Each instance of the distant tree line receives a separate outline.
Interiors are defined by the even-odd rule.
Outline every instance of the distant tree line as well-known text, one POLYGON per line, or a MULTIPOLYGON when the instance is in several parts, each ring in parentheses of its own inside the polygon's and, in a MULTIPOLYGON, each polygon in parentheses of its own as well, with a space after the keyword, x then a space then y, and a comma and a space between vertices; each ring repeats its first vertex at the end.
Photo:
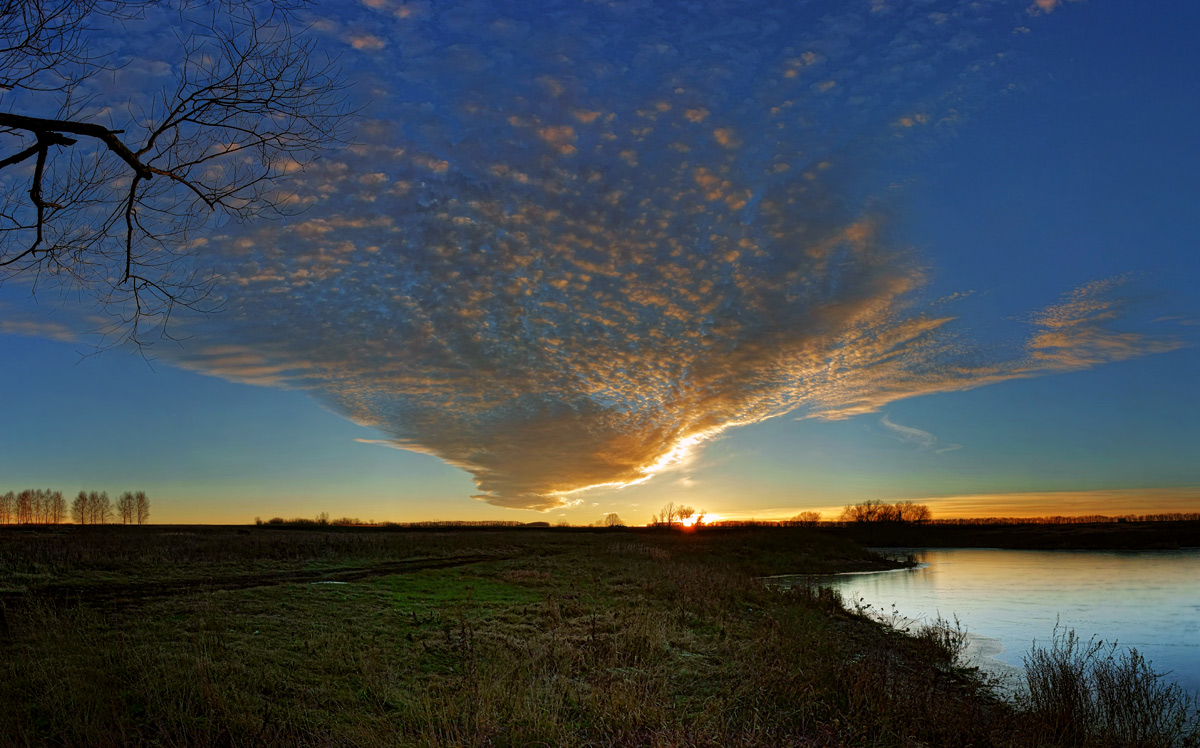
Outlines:
MULTIPOLYGON (((786 520, 762 520, 754 519, 705 521, 706 512, 684 505, 668 504, 659 512, 652 515, 648 527, 663 528, 677 528, 692 519, 691 527, 734 528, 785 527, 845 527, 868 523, 893 524, 972 525, 1060 524, 1145 522, 1200 521, 1200 513, 1167 513, 1116 516, 1096 515, 1012 518, 933 519, 928 505, 906 501, 891 503, 871 500, 845 507, 838 519, 824 520, 820 511, 804 511, 786 520)), ((331 518, 323 512, 313 518, 307 517, 255 519, 255 524, 262 526, 347 526, 393 528, 526 528, 574 527, 565 521, 553 524, 544 521, 524 522, 513 520, 439 520, 407 522, 364 520, 349 517, 331 518)), ((617 513, 609 513, 589 527, 625 528, 625 523, 617 513)))
POLYGON ((838 520, 822 520, 820 512, 803 512, 788 520, 723 520, 710 523, 710 527, 844 527, 858 522, 907 521, 930 525, 954 526, 1019 525, 1034 524, 1089 524, 1175 522, 1200 521, 1200 513, 1194 512, 1159 513, 1138 515, 1090 515, 1026 517, 994 517, 904 520, 902 511, 900 520, 891 519, 893 512, 858 509, 857 505, 849 516, 844 513, 838 520))
POLYGON ((379 522, 372 519, 362 520, 358 518, 344 517, 331 519, 327 513, 323 512, 314 518, 304 517, 283 518, 278 516, 264 520, 260 517, 255 517, 255 525, 260 526, 332 526, 398 528, 465 527, 550 527, 550 522, 532 522, 528 523, 512 520, 469 520, 465 521, 439 520, 408 522, 383 521, 379 522))
POLYGON ((30 489, 17 492, 10 491, 0 496, 0 524, 56 524, 65 521, 66 509, 65 501, 61 492, 41 489, 30 489))
POLYGON ((931 524, 944 525, 1008 525, 1031 524, 1104 524, 1108 523, 1200 521, 1200 512, 1178 512, 1174 513, 1166 513, 1114 515, 1082 515, 1066 516, 1058 515, 1034 517, 993 517, 946 519, 933 520, 931 524))
MULTIPOLYGON (((125 524, 146 524, 150 515, 150 502, 145 492, 125 492, 117 500, 115 507, 106 492, 81 491, 70 504, 70 519, 78 524, 101 524, 117 522, 125 524)), ((10 491, 0 496, 0 524, 59 524, 68 520, 68 507, 61 491, 31 489, 18 492, 10 491)))

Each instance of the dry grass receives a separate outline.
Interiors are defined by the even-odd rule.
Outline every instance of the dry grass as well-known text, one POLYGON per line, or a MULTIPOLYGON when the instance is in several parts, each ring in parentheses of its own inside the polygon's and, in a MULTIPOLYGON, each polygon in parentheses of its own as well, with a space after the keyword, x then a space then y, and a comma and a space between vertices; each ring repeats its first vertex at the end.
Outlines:
POLYGON ((1093 639, 1085 642, 1072 631, 1056 628, 1048 646, 1035 646, 1025 659, 1028 687, 1023 706, 1039 733, 1049 736, 1061 745, 1086 746, 1135 746, 1139 748, 1171 748, 1175 746, 1200 745, 1200 716, 1195 698, 1190 696, 1178 685, 1165 680, 1135 649, 1120 651, 1115 642, 1107 643, 1093 639))
MULTIPOLYGON (((1049 738, 1026 730, 1013 707, 996 699, 956 663, 957 629, 942 626, 907 636, 849 611, 829 589, 801 587, 779 593, 755 580, 760 572, 828 571, 831 564, 868 563, 860 551, 804 529, 766 539, 756 556, 752 532, 696 536, 650 532, 345 533, 305 532, 259 537, 227 531, 190 540, 191 549, 167 549, 177 538, 150 530, 143 536, 113 535, 124 549, 111 564, 90 550, 75 557, 41 539, 27 544, 37 558, 14 561, 13 546, 7 546, 0 584, 27 591, 7 598, 10 632, 0 648, 0 745, 125 746, 923 746, 1050 745, 1049 738), (350 565, 393 569, 400 560, 469 558, 470 563, 405 567, 404 572, 355 576, 345 585, 294 575, 316 568, 335 577, 350 565), (256 586, 190 588, 175 581, 246 573, 257 568, 256 586), (54 573, 38 570, 47 558, 57 559, 54 573), (75 588, 75 598, 42 592, 75 588), (138 596, 146 588, 170 593, 138 596)), ((102 547, 102 537, 87 535, 84 546, 102 547)))

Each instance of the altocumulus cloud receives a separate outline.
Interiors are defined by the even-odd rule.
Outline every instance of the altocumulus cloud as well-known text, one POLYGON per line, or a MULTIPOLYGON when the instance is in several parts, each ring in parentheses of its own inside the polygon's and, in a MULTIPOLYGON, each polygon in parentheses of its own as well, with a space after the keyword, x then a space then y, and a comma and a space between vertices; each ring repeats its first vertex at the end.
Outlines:
POLYGON ((802 417, 847 418, 906 397, 1085 367, 1171 347, 1173 343, 1113 329, 1121 317, 1113 281, 1070 292, 1059 305, 1031 315, 1029 338, 985 355, 958 330, 950 314, 930 315, 917 302, 925 278, 915 258, 889 245, 882 202, 896 167, 956 123, 999 53, 973 35, 989 22, 1031 22, 1024 10, 986 2, 948 3, 935 15, 877 2, 826 4, 827 14, 789 4, 725 3, 393 3, 377 0, 354 17, 326 21, 330 42, 347 45, 348 67, 372 98, 355 147, 294 179, 295 202, 311 208, 296 220, 226 231, 209 242, 229 311, 199 326, 176 363, 233 379, 307 390, 351 419, 384 432, 392 446, 428 453, 471 472, 485 501, 502 506, 545 509, 575 501, 581 489, 634 484, 683 461, 699 444, 731 428, 794 412, 802 417))

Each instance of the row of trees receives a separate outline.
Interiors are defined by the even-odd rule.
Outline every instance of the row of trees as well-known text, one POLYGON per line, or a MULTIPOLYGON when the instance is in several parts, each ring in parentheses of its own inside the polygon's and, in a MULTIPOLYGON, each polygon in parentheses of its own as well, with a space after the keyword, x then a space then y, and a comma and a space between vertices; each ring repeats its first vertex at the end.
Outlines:
POLYGON ((66 504, 61 492, 38 489, 16 492, 10 491, 0 496, 0 524, 55 524, 66 520, 66 504))
POLYGON ((135 493, 126 491, 118 498, 114 507, 106 492, 88 492, 80 491, 72 503, 72 516, 75 522, 81 524, 101 524, 118 521, 122 524, 144 524, 149 521, 150 509, 150 502, 145 492, 139 491, 135 493))
MULTIPOLYGON (((70 504, 70 517, 76 524, 101 524, 117 522, 124 524, 146 524, 150 519, 150 502, 145 492, 124 492, 114 503, 106 492, 81 491, 70 504)), ((18 492, 10 491, 0 496, 0 524, 58 524, 67 521, 68 507, 61 491, 31 489, 18 492)))

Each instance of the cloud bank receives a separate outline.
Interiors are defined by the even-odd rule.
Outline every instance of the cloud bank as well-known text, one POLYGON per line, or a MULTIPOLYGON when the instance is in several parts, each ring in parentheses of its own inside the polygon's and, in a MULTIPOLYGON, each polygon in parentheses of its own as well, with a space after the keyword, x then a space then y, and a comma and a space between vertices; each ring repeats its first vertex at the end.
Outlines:
POLYGON ((222 274, 228 312, 201 325, 175 363, 239 381, 307 390, 353 420, 386 433, 392 445, 436 456, 473 474, 482 500, 504 507, 546 509, 570 503, 582 489, 638 483, 680 462, 698 446, 729 429, 782 415, 834 419, 869 413, 902 398, 1087 367, 1171 348, 1177 344, 1123 329, 1118 280, 1092 283, 1029 318, 1029 335, 1002 347, 973 345, 950 313, 931 314, 919 297, 927 275, 916 257, 888 242, 887 194, 898 178, 894 168, 958 122, 1000 54, 980 37, 989 26, 1031 22, 1023 8, 990 2, 942 3, 936 12, 881 1, 763 8, 743 3, 542 3, 533 13, 525 3, 387 3, 380 0, 354 17, 324 19, 315 27, 349 48, 354 74, 372 103, 352 151, 296 178, 292 202, 311 207, 299 220, 237 228, 211 239, 209 259, 222 274))

